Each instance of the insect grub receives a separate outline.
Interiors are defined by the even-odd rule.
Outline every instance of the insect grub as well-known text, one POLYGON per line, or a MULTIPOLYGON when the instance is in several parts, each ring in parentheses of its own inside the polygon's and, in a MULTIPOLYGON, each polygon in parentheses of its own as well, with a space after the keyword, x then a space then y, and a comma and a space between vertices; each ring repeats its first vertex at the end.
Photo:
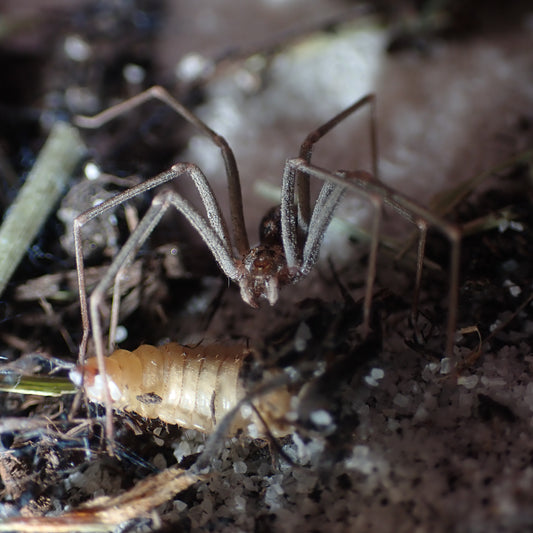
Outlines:
MULTIPOLYGON (((292 432, 292 428, 285 418, 290 406, 292 394, 285 385, 275 386, 261 394, 249 396, 248 409, 235 410, 248 395, 241 378, 241 370, 249 351, 240 346, 229 346, 214 344, 192 347, 182 346, 176 343, 170 343, 157 347, 143 344, 131 352, 120 348, 105 359, 105 374, 114 409, 134 412, 146 418, 158 418, 164 422, 211 434, 228 414, 230 423, 227 433, 233 435, 240 431, 255 437, 267 436, 282 437, 292 432)), ((90 400, 101 403, 105 401, 105 385, 98 368, 98 361, 93 356, 82 368, 71 371, 70 376, 77 385, 82 386, 82 371, 84 391, 90 400)))
MULTIPOLYGON (((250 248, 245 227, 239 173, 234 155, 226 140, 178 102, 163 87, 155 86, 92 117, 77 116, 74 123, 83 128, 96 128, 151 99, 156 99, 166 104, 205 135, 220 149, 226 170, 233 241, 218 203, 208 181, 198 166, 192 163, 178 163, 160 174, 109 199, 81 214, 73 221, 83 334, 79 352, 80 365, 84 360, 91 322, 99 373, 106 384, 104 350, 100 311, 106 291, 114 284, 109 341, 112 346, 118 317, 119 284, 121 272, 130 262, 171 205, 182 213, 207 245, 224 274, 239 286, 242 299, 255 308, 263 298, 274 305, 283 286, 293 284, 307 276, 317 262, 324 235, 343 193, 348 191, 371 202, 375 208, 371 228, 371 242, 363 308, 363 332, 368 330, 383 205, 387 205, 417 226, 419 231, 416 275, 412 313, 416 317, 427 231, 430 226, 437 228, 450 240, 449 307, 447 329, 446 353, 452 353, 457 311, 459 255, 461 233, 459 228, 382 183, 378 177, 377 132, 375 114, 375 96, 371 94, 364 96, 309 134, 301 145, 298 158, 286 160, 282 181, 280 206, 269 211, 263 221, 258 245, 250 248), (189 176, 198 190, 206 213, 205 217, 175 190, 163 190, 153 198, 151 206, 115 258, 87 301, 82 245, 82 228, 87 222, 136 196, 177 178, 183 175, 189 176), (369 128, 372 170, 330 171, 311 164, 312 149, 318 141, 349 116, 365 106, 370 108, 369 128), (323 184, 312 209, 310 199, 310 177, 322 180, 323 184)), ((111 413, 112 400, 108 387, 104 386, 104 396, 107 412, 111 413)))

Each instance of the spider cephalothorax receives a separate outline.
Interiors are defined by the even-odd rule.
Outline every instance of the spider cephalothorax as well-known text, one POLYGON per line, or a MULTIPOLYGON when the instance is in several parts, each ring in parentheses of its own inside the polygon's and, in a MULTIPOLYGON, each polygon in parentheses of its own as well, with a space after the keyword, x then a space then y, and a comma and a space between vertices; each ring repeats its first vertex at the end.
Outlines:
POLYGON ((239 285, 242 299, 251 306, 255 308, 259 306, 259 300, 265 297, 272 306, 277 302, 279 294, 279 289, 283 286, 293 282, 293 278, 289 273, 284 254, 281 245, 273 246, 258 245, 250 250, 250 251, 243 259, 239 270, 243 273, 237 281, 239 285))
POLYGON ((298 274, 298 268, 289 269, 287 263, 283 248, 281 221, 281 205, 269 209, 259 224, 260 244, 245 254, 239 266, 241 277, 236 281, 239 285, 242 299, 251 306, 255 308, 259 307, 260 299, 266 299, 272 306, 277 302, 279 295, 279 290, 285 285, 296 282, 298 274))

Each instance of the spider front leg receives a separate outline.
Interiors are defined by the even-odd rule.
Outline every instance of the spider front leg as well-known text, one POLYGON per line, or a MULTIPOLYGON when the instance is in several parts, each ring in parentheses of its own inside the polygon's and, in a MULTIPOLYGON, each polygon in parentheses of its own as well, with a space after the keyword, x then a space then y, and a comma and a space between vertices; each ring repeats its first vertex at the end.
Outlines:
MULTIPOLYGON (((334 173, 308 163, 300 158, 287 161, 285 174, 293 181, 289 176, 294 176, 296 171, 302 172, 319 179, 344 188, 352 192, 357 196, 371 200, 376 207, 376 211, 381 212, 383 204, 387 205, 407 220, 416 225, 419 230, 419 237, 415 294, 413 305, 417 305, 422 271, 427 230, 430 225, 444 234, 450 242, 448 317, 446 331, 446 344, 445 353, 449 356, 453 355, 454 338, 457 320, 459 274, 460 248, 462 233, 460 227, 445 220, 412 200, 373 178, 367 173, 363 171, 338 172, 334 173)), ((377 249, 379 222, 378 215, 375 215, 372 231, 372 247, 366 286, 368 301, 365 296, 365 313, 368 312, 371 301, 371 292, 369 288, 373 283, 375 271, 375 256, 377 249)), ((291 248, 290 236, 292 223, 290 218, 294 211, 294 205, 292 209, 286 208, 287 241, 284 240, 284 246, 291 248)), ((414 308, 413 314, 417 313, 414 308)))
MULTIPOLYGON (((373 181, 373 176, 364 171, 339 171, 334 174, 339 179, 337 183, 326 180, 320 191, 311 216, 303 244, 298 241, 298 234, 296 223, 297 214, 294 199, 296 176, 307 175, 307 180, 313 173, 309 171, 310 165, 301 159, 287 160, 285 168, 282 185, 281 208, 282 241, 288 267, 295 277, 303 277, 307 276, 317 261, 324 236, 333 216, 335 210, 346 188, 340 180, 349 180, 356 177, 361 180, 373 181)), ((376 268, 379 234, 383 205, 381 197, 377 194, 363 192, 361 193, 374 204, 374 213, 371 231, 372 235, 363 309, 363 335, 369 332, 370 314, 376 268)))
MULTIPOLYGON (((104 395, 106 410, 106 435, 112 436, 112 422, 111 411, 112 399, 106 378, 103 334, 100 316, 100 310, 107 292, 120 273, 133 259, 139 249, 153 231, 168 208, 172 205, 187 218, 189 222, 198 232, 209 248, 224 273, 233 280, 237 279, 240 274, 232 254, 231 243, 222 214, 207 180, 199 168, 191 164, 186 163, 175 165, 169 170, 139 185, 121 193, 84 213, 75 219, 74 230, 79 288, 83 330, 83 339, 80 345, 79 362, 83 364, 89 332, 89 316, 92 331, 99 372, 103 379, 104 395), (91 295, 88 310, 81 240, 81 230, 84 223, 142 193, 176 178, 184 174, 189 175, 199 191, 207 214, 207 220, 191 205, 177 193, 171 190, 163 192, 155 196, 149 209, 117 255, 91 295)), ((118 309, 118 302, 114 302, 113 308, 118 309)), ((111 322, 112 326, 117 319, 112 317, 111 322)))
POLYGON ((219 206, 207 180, 199 168, 192 164, 176 164, 168 171, 164 172, 153 178, 148 180, 117 195, 78 216, 74 221, 74 238, 78 279, 79 294, 83 333, 79 354, 79 362, 82 363, 85 355, 88 340, 89 326, 86 289, 81 230, 84 224, 105 212, 118 206, 139 195, 174 179, 182 174, 187 173, 194 182, 204 204, 209 221, 226 251, 225 256, 215 257, 223 269, 222 260, 228 269, 230 268, 226 256, 232 256, 231 245, 227 228, 219 206))

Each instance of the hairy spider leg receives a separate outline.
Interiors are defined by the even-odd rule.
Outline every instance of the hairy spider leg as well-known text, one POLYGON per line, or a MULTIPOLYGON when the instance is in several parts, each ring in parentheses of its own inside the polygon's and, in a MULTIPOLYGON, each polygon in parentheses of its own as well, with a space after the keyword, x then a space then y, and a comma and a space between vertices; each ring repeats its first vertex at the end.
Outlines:
POLYGON ((326 231, 336 208, 341 198, 345 188, 337 186, 329 182, 325 182, 315 203, 309 225, 308 233, 304 245, 302 253, 302 263, 300 269, 303 276, 307 276, 317 261, 321 245, 326 231))
MULTIPOLYGON (((281 206, 282 240, 288 267, 290 271, 299 271, 302 277, 308 274, 317 261, 324 235, 342 195, 346 188, 343 182, 337 182, 335 186, 332 181, 322 178, 326 182, 322 187, 314 207, 309 224, 306 238, 303 248, 298 246, 298 233, 296 227, 296 207, 293 200, 297 171, 301 173, 308 172, 308 176, 314 175, 305 168, 306 162, 299 158, 286 161, 282 186, 282 201, 281 206)), ((358 193, 371 201, 374 207, 371 231, 371 243, 363 309, 363 335, 369 333, 370 314, 376 270, 377 256, 383 200, 379 194, 364 192, 358 193)), ((373 181, 373 176, 365 171, 339 171, 334 174, 340 180, 344 179, 348 180, 355 176, 362 180, 373 181)))
MULTIPOLYGON (((294 182, 293 177, 296 171, 304 172, 309 175, 327 182, 331 182, 351 191, 358 196, 362 196, 369 199, 382 210, 382 205, 385 204, 418 227, 419 233, 416 282, 420 284, 426 238, 428 226, 433 226, 444 234, 450 242, 450 248, 448 314, 446 333, 446 344, 445 353, 449 356, 453 355, 454 338, 457 321, 460 249, 462 235, 460 226, 449 222, 416 203, 412 200, 373 178, 366 172, 358 171, 333 173, 329 171, 308 163, 304 159, 296 158, 287 161, 284 174, 287 182, 294 182)), ((296 257, 296 249, 290 237, 295 232, 294 227, 282 232, 287 248, 292 248, 294 252, 290 257, 296 257)), ((294 209, 284 208, 288 211, 286 224, 294 226, 294 209)), ((373 229, 372 240, 377 242, 378 236, 374 232, 378 225, 375 218, 373 229)), ((417 305, 419 285, 415 291, 415 301, 417 305)), ((373 281, 368 273, 367 278, 367 285, 373 281)), ((371 304, 365 300, 365 307, 371 304)), ((365 313, 370 311, 365 308, 365 313)))
MULTIPOLYGON (((191 225, 197 230, 225 274, 232 279, 236 279, 239 275, 230 247, 229 240, 220 209, 206 178, 197 166, 189 163, 175 164, 171 169, 96 206, 75 219, 74 229, 78 278, 82 316, 83 336, 79 354, 79 363, 83 364, 89 331, 89 316, 92 331, 99 371, 103 377, 105 390, 106 420, 106 435, 112 435, 112 410, 105 370, 104 343, 99 311, 107 290, 113 282, 118 283, 118 277, 123 269, 132 261, 136 253, 152 232, 169 206, 172 205, 185 216, 191 225), (89 314, 87 312, 87 304, 85 278, 81 242, 81 228, 86 222, 108 210, 117 206, 139 194, 177 178, 184 174, 189 175, 200 192, 207 214, 207 220, 188 202, 173 190, 164 191, 155 196, 150 207, 136 228, 129 237, 92 293, 89 302, 89 314)), ((111 317, 111 324, 116 326, 117 317, 111 317)), ((118 310, 119 304, 114 302, 112 308, 118 310)), ((114 298, 119 296, 119 291, 114 291, 114 298)))
POLYGON ((219 205, 207 180, 199 168, 192 164, 184 163, 175 165, 169 170, 162 173, 109 199, 79 215, 74 221, 74 235, 80 304, 83 330, 83 337, 80 345, 79 358, 81 364, 86 351, 89 329, 87 298, 81 232, 84 224, 103 213, 124 203, 138 195, 150 190, 174 179, 184 173, 190 176, 198 190, 205 207, 208 219, 212 228, 218 237, 218 241, 212 241, 210 248, 220 241, 224 244, 219 244, 227 253, 214 253, 215 258, 219 257, 223 263, 219 263, 224 272, 229 268, 227 256, 232 257, 227 229, 219 205))

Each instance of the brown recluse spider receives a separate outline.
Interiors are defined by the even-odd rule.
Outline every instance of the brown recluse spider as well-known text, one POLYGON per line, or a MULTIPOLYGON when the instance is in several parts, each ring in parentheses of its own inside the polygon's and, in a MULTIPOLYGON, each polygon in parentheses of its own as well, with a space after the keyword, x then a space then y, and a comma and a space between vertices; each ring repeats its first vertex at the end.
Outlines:
MULTIPOLYGON (((375 96, 371 94, 364 96, 308 135, 300 147, 299 157, 286 161, 282 182, 281 203, 277 214, 266 215, 260 244, 250 249, 245 225, 239 175, 234 155, 228 143, 176 100, 163 87, 155 86, 92 117, 76 117, 75 124, 85 128, 96 128, 149 100, 156 99, 166 104, 203 133, 220 149, 226 169, 233 236, 233 245, 220 208, 208 181, 200 169, 192 163, 178 163, 160 174, 109 199, 78 216, 74 222, 74 232, 83 333, 79 354, 81 364, 85 355, 91 321, 98 367, 106 386, 103 338, 99 310, 107 290, 114 283, 109 343, 113 343, 118 314, 119 282, 121 273, 154 229, 169 206, 173 206, 186 217, 207 245, 224 274, 239 285, 242 299, 253 307, 258 307, 260 298, 266 298, 271 305, 276 304, 280 287, 294 283, 308 275, 317 261, 323 237, 343 192, 348 190, 371 201, 375 208, 371 228, 371 245, 365 290, 363 332, 368 330, 382 211, 385 203, 419 228, 417 267, 412 313, 412 318, 416 317, 427 231, 429 226, 435 226, 447 236, 451 243, 449 291, 449 307, 447 329, 446 355, 452 354, 457 316, 460 229, 379 181, 377 171, 377 140, 375 114, 375 96), (164 190, 155 196, 149 209, 117 255, 91 295, 88 311, 81 241, 81 229, 86 222, 136 196, 183 175, 191 177, 199 193, 208 217, 201 214, 179 194, 172 190, 164 190), (372 154, 372 174, 361 170, 332 172, 311 164, 312 148, 322 137, 354 112, 367 104, 370 108, 370 142, 372 154), (325 181, 311 210, 309 187, 311 176, 325 181)), ((106 428, 112 436, 111 398, 106 390, 106 428)))

